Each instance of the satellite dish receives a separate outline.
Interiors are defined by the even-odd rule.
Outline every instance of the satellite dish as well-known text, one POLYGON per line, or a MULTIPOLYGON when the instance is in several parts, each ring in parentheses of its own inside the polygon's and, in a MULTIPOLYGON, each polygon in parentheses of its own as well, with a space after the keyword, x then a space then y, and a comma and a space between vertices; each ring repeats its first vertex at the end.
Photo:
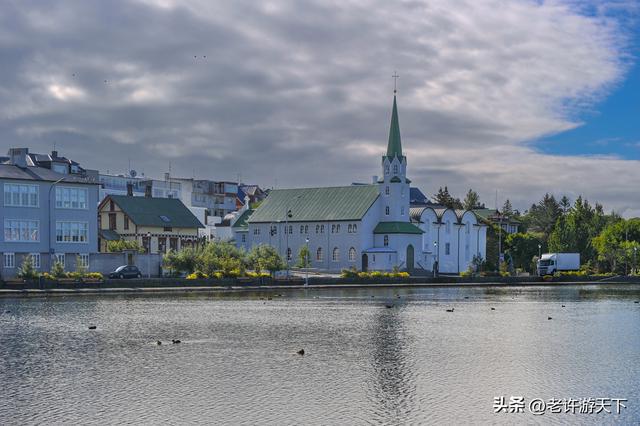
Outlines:
POLYGON ((130 176, 132 177, 136 177, 137 175, 137 174, 136 170, 131 170, 130 172, 130 176))

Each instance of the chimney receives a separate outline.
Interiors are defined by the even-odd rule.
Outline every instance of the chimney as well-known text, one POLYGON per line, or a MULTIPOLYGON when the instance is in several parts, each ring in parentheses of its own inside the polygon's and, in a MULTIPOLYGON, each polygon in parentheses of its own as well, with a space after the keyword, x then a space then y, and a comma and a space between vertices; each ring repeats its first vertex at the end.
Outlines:
POLYGON ((152 198, 152 184, 148 183, 150 184, 146 184, 145 189, 145 197, 148 198, 152 198))
POLYGON ((128 181, 126 186, 127 192, 127 196, 133 196, 133 183, 129 182, 128 181))
POLYGON ((169 181, 170 179, 170 173, 165 172, 164 176, 165 180, 165 181, 169 181))
POLYGON ((27 167, 27 156, 29 151, 28 148, 10 148, 9 153, 11 164, 24 168, 27 167))
POLYGON ((57 158, 58 156, 58 151, 56 150, 52 150, 51 153, 51 157, 53 158, 57 158))
POLYGON ((372 182, 373 184, 377 184, 378 182, 378 177, 377 175, 373 175, 372 178, 372 182))

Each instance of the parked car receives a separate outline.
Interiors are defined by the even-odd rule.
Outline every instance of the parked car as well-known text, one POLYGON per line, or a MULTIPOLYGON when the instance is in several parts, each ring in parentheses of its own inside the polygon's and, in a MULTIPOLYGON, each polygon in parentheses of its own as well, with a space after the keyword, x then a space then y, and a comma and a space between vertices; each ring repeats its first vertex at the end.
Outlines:
POLYGON ((117 268, 109 274, 109 278, 117 278, 121 279, 130 278, 141 278, 142 274, 137 266, 133 265, 122 265, 117 268))

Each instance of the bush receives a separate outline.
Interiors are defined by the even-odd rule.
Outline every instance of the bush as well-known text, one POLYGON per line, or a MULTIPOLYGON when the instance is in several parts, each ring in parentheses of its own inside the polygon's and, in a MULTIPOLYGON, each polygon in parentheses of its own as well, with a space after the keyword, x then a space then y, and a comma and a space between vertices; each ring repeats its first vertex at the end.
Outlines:
POLYGON ((410 276, 411 275, 407 272, 395 272, 388 275, 397 278, 409 278, 410 276))
POLYGON ((51 275, 55 278, 57 279, 66 277, 66 273, 65 273, 63 264, 59 261, 55 261, 52 266, 51 271, 51 275))
POLYGON ((460 273, 460 277, 471 277, 473 275, 472 272, 467 270, 468 271, 464 271, 460 273))
POLYGON ((33 260, 31 255, 27 255, 24 259, 18 272, 18 277, 24 279, 35 279, 39 277, 39 273, 35 270, 33 260))
POLYGON ((125 250, 134 250, 144 254, 145 250, 138 241, 128 240, 120 240, 110 241, 107 242, 107 251, 112 252, 121 252, 125 250))
POLYGON ((355 267, 355 266, 350 267, 352 268, 346 269, 342 269, 341 272, 341 277, 344 278, 357 278, 359 273, 355 267))
POLYGON ((578 271, 559 271, 554 274, 556 276, 570 276, 568 277, 574 276, 572 277, 579 276, 587 276, 588 274, 586 270, 582 270, 578 271))
POLYGON ((253 278, 266 278, 270 277, 270 274, 266 272, 258 272, 250 271, 246 273, 247 276, 253 278))
POLYGON ((104 280, 104 277, 102 273, 98 272, 89 272, 85 274, 84 274, 83 278, 89 279, 100 280, 104 280))
POLYGON ((189 274, 186 277, 187 280, 204 279, 208 278, 208 275, 200 271, 196 271, 196 272, 189 274))

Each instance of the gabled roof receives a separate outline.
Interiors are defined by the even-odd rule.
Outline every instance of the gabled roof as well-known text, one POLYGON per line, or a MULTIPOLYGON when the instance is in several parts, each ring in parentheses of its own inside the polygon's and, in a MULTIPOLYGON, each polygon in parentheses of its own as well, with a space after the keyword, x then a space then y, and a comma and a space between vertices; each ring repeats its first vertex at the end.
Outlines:
POLYGON ((54 182, 62 178, 61 184, 69 183, 88 184, 95 185, 99 183, 90 178, 74 175, 58 173, 49 169, 35 166, 21 167, 11 164, 0 164, 0 178, 21 180, 42 181, 49 181, 54 182))
POLYGON ((248 224, 247 222, 254 212, 254 210, 250 209, 246 210, 242 214, 236 221, 232 226, 232 228, 248 228, 248 224))
POLYGON ((291 217, 286 219, 290 222, 307 221, 319 222, 324 221, 358 220, 362 218, 379 196, 379 187, 375 185, 354 185, 352 186, 272 190, 263 202, 255 211, 248 221, 250 223, 284 221, 288 211, 291 211, 291 217))
POLYGON ((167 227, 188 228, 205 228, 193 214, 179 199, 171 198, 155 198, 119 195, 108 195, 101 203, 101 207, 110 199, 116 203, 130 219, 135 224, 139 226, 167 227))
POLYGON ((420 234, 425 233, 421 229, 414 225, 408 222, 379 222, 372 233, 377 234, 420 234))

